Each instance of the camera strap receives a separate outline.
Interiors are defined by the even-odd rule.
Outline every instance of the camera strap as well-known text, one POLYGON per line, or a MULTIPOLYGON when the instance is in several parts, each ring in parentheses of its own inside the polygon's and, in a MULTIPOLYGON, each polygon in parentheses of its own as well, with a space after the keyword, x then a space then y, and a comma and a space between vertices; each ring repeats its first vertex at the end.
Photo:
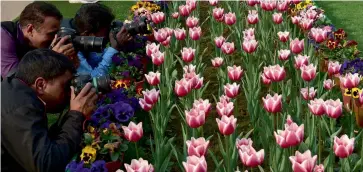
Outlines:
POLYGON ((93 85, 96 90, 96 94, 100 93, 99 92, 98 89, 97 78, 95 77, 92 78, 93 85))

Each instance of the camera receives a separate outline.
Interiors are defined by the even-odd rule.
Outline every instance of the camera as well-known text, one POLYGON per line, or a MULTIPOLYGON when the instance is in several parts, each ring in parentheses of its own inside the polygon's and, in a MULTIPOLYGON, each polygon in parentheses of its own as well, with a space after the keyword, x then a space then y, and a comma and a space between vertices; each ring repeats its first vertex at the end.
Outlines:
POLYGON ((139 34, 149 34, 153 32, 150 29, 149 31, 149 27, 154 28, 154 26, 153 22, 148 20, 147 17, 143 16, 139 17, 137 17, 130 23, 124 23, 124 24, 120 21, 114 21, 111 25, 111 30, 115 36, 120 30, 124 26, 128 33, 132 35, 133 36, 139 34))
POLYGON ((71 36, 71 43, 72 41, 74 48, 81 51, 90 52, 102 52, 104 48, 105 48, 107 44, 107 40, 102 37, 88 36, 77 36, 77 34, 76 30, 69 28, 63 27, 58 31, 57 35, 59 39, 58 42, 62 37, 67 36, 71 36))
POLYGON ((72 81, 71 80, 71 84, 74 88, 74 91, 77 96, 88 82, 90 82, 94 88, 96 88, 97 93, 101 92, 103 94, 111 91, 112 90, 111 85, 111 81, 110 76, 106 75, 98 77, 91 77, 91 75, 88 75, 85 74, 81 75, 75 75, 72 81))

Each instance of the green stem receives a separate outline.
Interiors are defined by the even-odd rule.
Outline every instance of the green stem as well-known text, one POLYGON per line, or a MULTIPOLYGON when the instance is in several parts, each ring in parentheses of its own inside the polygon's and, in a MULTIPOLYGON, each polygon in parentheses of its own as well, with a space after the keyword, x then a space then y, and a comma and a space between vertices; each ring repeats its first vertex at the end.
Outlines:
POLYGON ((321 140, 322 142, 321 138, 322 140, 321 135, 322 122, 322 118, 320 115, 320 119, 319 124, 320 124, 318 128, 318 132, 319 138, 318 143, 319 141, 318 147, 319 145, 318 150, 318 157, 319 155, 318 160, 319 158, 319 164, 323 162, 321 160, 322 146, 323 146, 321 140))
POLYGON ((134 142, 135 146, 136 155, 136 159, 140 158, 139 157, 138 149, 137 144, 137 142, 134 142))
POLYGON ((227 172, 231 172, 230 167, 230 157, 229 144, 229 140, 227 135, 223 136, 225 137, 226 154, 226 160, 227 160, 225 165, 227 166, 226 169, 227 167, 227 172))

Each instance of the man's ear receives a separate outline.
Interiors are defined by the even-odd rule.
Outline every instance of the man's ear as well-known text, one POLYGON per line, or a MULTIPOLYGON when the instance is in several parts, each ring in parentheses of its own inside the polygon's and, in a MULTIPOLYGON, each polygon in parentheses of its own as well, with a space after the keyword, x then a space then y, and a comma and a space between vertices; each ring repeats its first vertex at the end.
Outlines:
POLYGON ((33 85, 34 88, 38 94, 39 95, 43 95, 45 93, 45 89, 46 89, 48 83, 44 78, 40 77, 36 79, 33 85))
POLYGON ((33 35, 33 30, 35 29, 33 24, 28 24, 25 28, 25 32, 28 36, 32 37, 33 35))

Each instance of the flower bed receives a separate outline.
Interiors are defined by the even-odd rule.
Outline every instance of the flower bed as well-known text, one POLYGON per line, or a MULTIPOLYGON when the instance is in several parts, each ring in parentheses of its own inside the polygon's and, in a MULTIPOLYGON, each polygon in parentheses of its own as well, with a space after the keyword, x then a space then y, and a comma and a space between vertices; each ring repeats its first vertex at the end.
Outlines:
POLYGON ((67 170, 88 167, 98 171, 105 171, 106 162, 116 162, 119 169, 129 171, 196 171, 201 172, 214 170, 231 172, 241 169, 267 171, 359 171, 363 171, 363 130, 358 127, 363 127, 363 93, 358 89, 361 81, 361 59, 354 40, 346 40, 346 32, 342 29, 336 29, 324 14, 323 10, 318 7, 311 1, 223 1, 209 0, 210 17, 201 18, 201 4, 209 3, 190 0, 184 2, 173 1, 167 3, 168 8, 161 12, 158 8, 152 13, 154 7, 151 2, 139 2, 131 8, 136 15, 149 14, 156 27, 153 32, 154 42, 148 42, 140 57, 139 53, 114 58, 115 66, 110 73, 118 78, 113 91, 100 101, 100 107, 92 117, 85 133, 84 148, 80 157, 83 163, 71 162, 67 170), (240 94, 245 96, 250 129, 246 131, 238 131, 240 120, 237 109, 240 104, 240 94), (170 128, 170 121, 175 120, 175 112, 179 117, 181 131, 172 135, 167 133, 170 128), (206 81, 203 75, 207 70, 212 72, 207 74, 216 76, 217 82, 206 81), (203 60, 207 51, 213 51, 213 57, 208 61, 203 60), (208 135, 204 130, 214 126, 218 132, 208 135), (130 165, 121 157, 134 154, 130 165), (202 99, 213 91, 214 101, 202 99), (208 89, 211 82, 215 83, 217 90, 208 89), (137 59, 150 59, 153 65, 148 66, 148 60, 141 62, 137 59), (208 44, 200 44, 206 40, 212 41, 213 47, 208 44), (211 118, 215 124, 210 126, 205 123, 211 118), (135 115, 139 108, 143 110, 140 116, 135 115), (144 80, 143 86, 132 84, 144 80))

